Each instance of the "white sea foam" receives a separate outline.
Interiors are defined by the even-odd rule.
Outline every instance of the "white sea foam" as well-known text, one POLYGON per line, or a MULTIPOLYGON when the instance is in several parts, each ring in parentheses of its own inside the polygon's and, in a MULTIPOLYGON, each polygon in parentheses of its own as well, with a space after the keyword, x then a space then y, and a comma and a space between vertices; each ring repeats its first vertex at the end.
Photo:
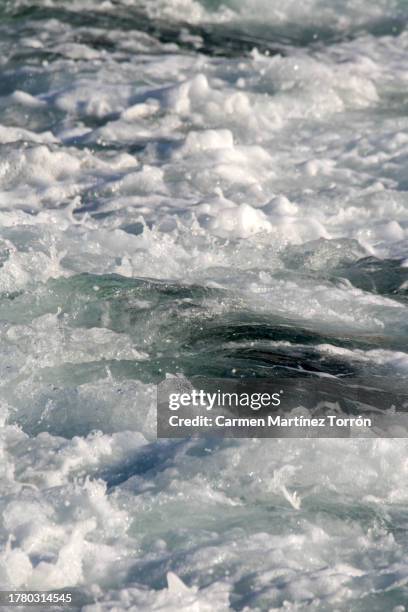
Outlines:
POLYGON ((166 376, 219 366, 224 375, 235 367, 252 368, 255 360, 242 365, 243 351, 251 349, 338 364, 394 385, 406 375, 408 223, 406 164, 408 152, 406 101, 408 36, 404 29, 407 9, 398 0, 330 2, 321 1, 211 0, 105 1, 20 0, 8 9, 40 8, 0 22, 1 77, 0 116, 0 476, 2 493, 0 501, 0 587, 42 589, 79 587, 87 598, 87 610, 299 610, 398 609, 407 599, 406 524, 407 440, 155 440, 156 382, 166 376), (142 26, 142 15, 157 24, 157 31, 142 26), (266 336, 275 324, 282 341, 266 336), (247 50, 236 52, 235 40, 247 50))

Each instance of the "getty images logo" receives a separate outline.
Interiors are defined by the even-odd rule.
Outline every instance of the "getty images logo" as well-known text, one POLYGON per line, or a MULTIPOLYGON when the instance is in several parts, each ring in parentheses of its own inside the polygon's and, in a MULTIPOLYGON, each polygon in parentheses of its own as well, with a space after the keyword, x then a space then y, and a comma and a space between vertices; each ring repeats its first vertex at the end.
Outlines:
POLYGON ((213 393, 202 390, 193 389, 188 392, 174 393, 169 394, 169 409, 175 411, 183 407, 200 407, 210 411, 215 407, 221 407, 230 408, 234 407, 249 408, 255 411, 269 407, 280 407, 282 391, 270 393, 223 392, 219 390, 213 393))

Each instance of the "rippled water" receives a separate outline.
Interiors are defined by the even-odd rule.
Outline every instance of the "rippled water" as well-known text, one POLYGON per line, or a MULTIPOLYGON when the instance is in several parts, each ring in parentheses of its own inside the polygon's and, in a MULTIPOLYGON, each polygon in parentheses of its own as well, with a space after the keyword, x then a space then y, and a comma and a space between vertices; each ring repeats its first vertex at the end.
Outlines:
POLYGON ((243 610, 402 611, 408 600, 408 466, 405 439, 237 440, 156 440, 156 385, 167 375, 280 377, 296 370, 362 378, 385 391, 404 387, 408 369, 408 178, 408 9, 404 0, 314 0, 278 2, 274 0, 107 0, 18 0, 0 3, 0 410, 1 416, 0 587, 39 589, 78 588, 91 610, 243 610))

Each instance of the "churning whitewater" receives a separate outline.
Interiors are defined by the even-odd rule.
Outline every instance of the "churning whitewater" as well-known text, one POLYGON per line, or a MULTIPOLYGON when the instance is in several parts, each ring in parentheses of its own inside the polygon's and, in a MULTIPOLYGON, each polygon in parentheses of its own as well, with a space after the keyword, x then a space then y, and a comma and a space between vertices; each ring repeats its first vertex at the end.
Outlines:
POLYGON ((408 601, 408 444, 406 439, 202 439, 156 440, 156 385, 168 376, 257 377, 330 375, 346 382, 354 375, 386 391, 406 387, 408 326, 408 8, 404 0, 155 0, 0 0, 0 412, 1 418, 0 589, 78 590, 86 611, 304 611, 403 612, 408 601))

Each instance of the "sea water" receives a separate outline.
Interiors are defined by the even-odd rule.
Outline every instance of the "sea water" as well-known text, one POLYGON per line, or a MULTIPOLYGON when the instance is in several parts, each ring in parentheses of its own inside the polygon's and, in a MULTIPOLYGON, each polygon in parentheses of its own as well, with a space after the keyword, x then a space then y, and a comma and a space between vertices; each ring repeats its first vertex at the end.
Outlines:
POLYGON ((78 589, 91 612, 110 610, 220 611, 225 610, 402 611, 408 600, 408 445, 406 439, 218 439, 156 440, 156 385, 167 376, 268 377, 299 369, 338 376, 358 376, 389 389, 404 385, 408 371, 408 60, 408 8, 404 0, 224 0, 0 0, 0 413, 1 417, 0 586, 4 589, 78 589))

